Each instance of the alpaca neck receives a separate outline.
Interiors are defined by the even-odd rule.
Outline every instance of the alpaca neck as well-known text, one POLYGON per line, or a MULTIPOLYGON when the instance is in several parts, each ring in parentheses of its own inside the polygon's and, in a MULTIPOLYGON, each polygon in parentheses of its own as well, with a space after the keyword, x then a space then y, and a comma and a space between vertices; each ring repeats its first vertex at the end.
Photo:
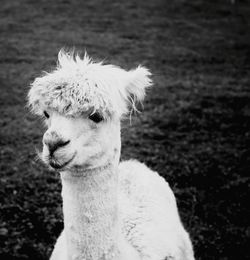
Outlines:
POLYGON ((77 260, 80 259, 97 260, 101 259, 103 260, 116 259, 118 249, 116 245, 118 233, 118 225, 117 194, 117 165, 108 164, 108 165, 94 169, 85 171, 80 175, 75 176, 71 173, 67 172, 61 172, 64 222, 65 231, 67 244, 68 258, 77 260))

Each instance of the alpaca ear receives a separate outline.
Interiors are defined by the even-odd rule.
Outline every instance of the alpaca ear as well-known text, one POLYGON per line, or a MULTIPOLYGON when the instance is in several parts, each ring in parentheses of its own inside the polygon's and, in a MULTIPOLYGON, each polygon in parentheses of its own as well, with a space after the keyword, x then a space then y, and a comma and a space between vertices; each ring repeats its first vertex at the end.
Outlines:
POLYGON ((127 85, 125 86, 128 99, 129 100, 131 101, 133 106, 135 102, 142 102, 145 96, 145 90, 152 85, 152 81, 150 78, 151 74, 152 75, 148 69, 144 67, 139 66, 134 70, 128 71, 129 75, 129 80, 127 81, 127 85))

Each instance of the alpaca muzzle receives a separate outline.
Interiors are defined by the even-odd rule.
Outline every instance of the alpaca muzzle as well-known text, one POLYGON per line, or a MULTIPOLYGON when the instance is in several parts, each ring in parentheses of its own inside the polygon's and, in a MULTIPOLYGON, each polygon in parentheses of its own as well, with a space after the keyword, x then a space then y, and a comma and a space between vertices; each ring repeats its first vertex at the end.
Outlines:
POLYGON ((54 152, 58 149, 67 146, 70 142, 70 140, 65 140, 63 139, 54 132, 47 132, 44 134, 43 141, 44 145, 46 145, 47 146, 49 151, 50 157, 52 157, 54 152))

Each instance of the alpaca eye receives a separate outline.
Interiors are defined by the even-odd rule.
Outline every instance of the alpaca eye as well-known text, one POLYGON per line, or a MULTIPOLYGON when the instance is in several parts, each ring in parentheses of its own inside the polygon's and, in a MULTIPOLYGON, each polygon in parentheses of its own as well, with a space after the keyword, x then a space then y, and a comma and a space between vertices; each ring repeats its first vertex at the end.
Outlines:
POLYGON ((43 112, 45 117, 48 119, 50 117, 48 113, 45 111, 43 112))
POLYGON ((100 114, 96 112, 96 113, 89 115, 89 119, 96 123, 98 123, 102 121, 103 119, 102 115, 100 115, 100 114))

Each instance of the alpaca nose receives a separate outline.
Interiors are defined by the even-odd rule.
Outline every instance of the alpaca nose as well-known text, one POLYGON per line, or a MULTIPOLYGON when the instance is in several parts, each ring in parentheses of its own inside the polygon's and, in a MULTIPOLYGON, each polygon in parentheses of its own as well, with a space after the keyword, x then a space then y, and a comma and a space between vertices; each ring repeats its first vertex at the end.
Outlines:
POLYGON ((53 132, 46 132, 44 135, 43 140, 44 144, 48 147, 50 154, 51 155, 59 148, 63 147, 70 143, 70 140, 67 140, 67 141, 61 138, 57 133, 53 132))

